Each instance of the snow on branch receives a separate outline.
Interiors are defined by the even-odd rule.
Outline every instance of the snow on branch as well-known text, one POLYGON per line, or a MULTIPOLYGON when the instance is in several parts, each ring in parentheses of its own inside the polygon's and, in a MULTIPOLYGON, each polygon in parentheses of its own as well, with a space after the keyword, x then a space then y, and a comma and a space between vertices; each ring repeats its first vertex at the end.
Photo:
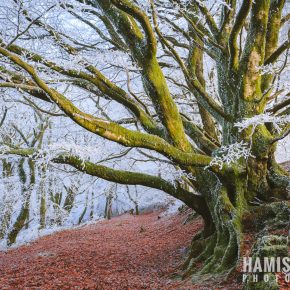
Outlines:
MULTIPOLYGON (((265 65, 259 66, 257 67, 260 72, 261 75, 265 75, 269 74, 272 75, 279 74, 281 70, 281 64, 278 62, 276 63, 272 63, 265 65)), ((287 67, 289 67, 289 62, 288 64, 286 59, 286 62, 282 67, 284 70, 287 67)))
POLYGON ((227 146, 223 146, 218 150, 216 152, 214 157, 207 168, 213 166, 217 166, 221 169, 223 168, 224 164, 230 165, 234 163, 235 163, 242 158, 246 160, 248 157, 252 156, 250 152, 251 150, 249 144, 242 141, 243 142, 239 142, 231 144, 227 146))
POLYGON ((63 143, 61 144, 54 144, 48 145, 46 149, 39 150, 37 154, 32 157, 36 158, 40 162, 44 164, 47 164, 53 160, 53 159, 57 158, 62 155, 77 156, 78 156, 80 160, 85 161, 90 161, 93 157, 94 156, 100 155, 101 151, 96 148, 97 147, 80 146, 75 144, 63 143))
POLYGON ((96 156, 100 156, 103 152, 96 147, 88 146, 80 146, 75 144, 63 143, 56 143, 48 145, 45 149, 39 149, 36 151, 33 149, 20 149, 20 150, 4 145, 0 147, 0 156, 8 155, 11 154, 28 156, 34 159, 38 163, 46 166, 52 161, 60 156, 77 156, 82 162, 89 161, 96 158, 96 156))
POLYGON ((289 123, 290 123, 290 117, 289 115, 283 116, 274 116, 269 113, 267 113, 263 114, 257 115, 251 118, 246 118, 241 121, 242 122, 236 122, 234 126, 238 128, 240 132, 249 127, 252 126, 256 127, 256 126, 265 124, 266 123, 272 123, 278 131, 281 128, 279 127, 289 123))
POLYGON ((159 169, 160 177, 165 180, 166 180, 172 184, 176 189, 177 187, 177 183, 183 183, 184 181, 184 179, 195 180, 195 178, 190 172, 189 174, 185 172, 186 171, 179 168, 175 168, 171 166, 167 166, 165 167, 160 167, 159 169))

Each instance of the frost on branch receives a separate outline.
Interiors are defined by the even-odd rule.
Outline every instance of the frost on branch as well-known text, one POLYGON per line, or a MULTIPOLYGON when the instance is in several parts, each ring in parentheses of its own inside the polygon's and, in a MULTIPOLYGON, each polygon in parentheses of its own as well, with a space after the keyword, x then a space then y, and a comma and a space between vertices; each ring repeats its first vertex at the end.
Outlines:
POLYGON ((272 64, 271 62, 271 64, 260 66, 258 68, 260 71, 261 75, 271 74, 275 74, 274 75, 278 73, 279 72, 281 68, 279 64, 277 63, 272 64))
POLYGON ((82 146, 75 145, 75 144, 64 143, 62 144, 54 144, 48 145, 46 149, 44 150, 39 150, 37 154, 33 156, 33 157, 41 163, 44 164, 48 165, 49 162, 55 158, 60 157, 58 156, 63 155, 78 156, 81 160, 85 161, 89 161, 93 158, 92 157, 97 155, 100 151, 94 147, 82 146))
POLYGON ((178 182, 182 183, 184 180, 184 178, 191 180, 195 179, 194 178, 194 177, 191 173, 189 174, 184 171, 184 170, 170 166, 166 166, 166 167, 159 168, 159 173, 161 178, 168 181, 169 182, 174 186, 176 187, 178 182))
POLYGON ((0 148, 0 157, 5 156, 8 151, 9 153, 9 151, 11 148, 5 145, 2 145, 0 148))
POLYGON ((240 122, 235 123, 235 127, 239 128, 239 132, 240 132, 247 128, 251 126, 254 126, 254 128, 259 125, 262 125, 266 123, 272 123, 274 126, 278 131, 280 130, 280 126, 290 123, 290 116, 281 116, 279 117, 270 115, 269 113, 267 113, 263 114, 257 115, 251 118, 246 118, 244 119, 240 122))
POLYGON ((242 141, 243 142, 235 143, 231 144, 227 146, 223 146, 214 154, 216 154, 210 163, 209 167, 212 166, 217 165, 221 170, 224 164, 225 164, 229 165, 234 163, 241 159, 242 158, 246 159, 251 156, 250 152, 250 148, 249 144, 245 143, 242 141))

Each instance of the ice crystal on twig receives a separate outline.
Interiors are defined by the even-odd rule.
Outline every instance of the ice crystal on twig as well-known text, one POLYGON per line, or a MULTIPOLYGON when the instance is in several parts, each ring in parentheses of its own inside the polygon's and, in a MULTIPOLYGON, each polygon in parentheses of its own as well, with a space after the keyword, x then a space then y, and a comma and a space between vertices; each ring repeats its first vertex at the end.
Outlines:
POLYGON ((276 127, 274 128, 279 129, 281 125, 286 125, 284 124, 290 123, 290 116, 281 116, 279 117, 270 115, 269 113, 267 113, 263 114, 257 115, 251 118, 246 118, 244 119, 240 122, 235 123, 235 128, 236 126, 239 130, 239 132, 240 132, 249 127, 252 126, 257 127, 255 126, 261 125, 267 123, 271 123, 276 127))
POLYGON ((221 170, 224 164, 225 164, 229 165, 236 162, 242 158, 246 159, 251 156, 249 144, 242 141, 243 142, 234 143, 227 146, 222 146, 216 153, 209 166, 213 166, 217 165, 221 170))

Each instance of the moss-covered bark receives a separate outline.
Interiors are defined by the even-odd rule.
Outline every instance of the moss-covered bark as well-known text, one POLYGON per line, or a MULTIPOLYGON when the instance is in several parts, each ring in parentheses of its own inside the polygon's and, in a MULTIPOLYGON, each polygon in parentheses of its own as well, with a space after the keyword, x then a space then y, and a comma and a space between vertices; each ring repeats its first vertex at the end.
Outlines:
MULTIPOLYGON (((244 245, 244 235, 245 233, 263 237, 278 229, 289 228, 289 220, 290 204, 286 202, 273 202, 273 196, 274 192, 270 190, 271 185, 267 183, 267 193, 263 192, 260 187, 252 186, 259 184, 254 177, 250 184, 246 176, 238 176, 233 172, 227 175, 227 180, 224 181, 214 174, 209 172, 204 172, 198 176, 198 180, 203 185, 201 191, 206 197, 207 202, 210 211, 213 224, 212 230, 209 234, 204 231, 198 236, 194 238, 186 261, 184 265, 182 276, 184 278, 190 275, 193 277, 193 281, 206 278, 207 274, 220 276, 222 274, 228 273, 236 267, 240 259, 240 252, 244 245), (254 206, 254 201, 263 200, 263 204, 254 206)), ((258 283, 254 285, 250 284, 247 289, 264 289, 266 284, 258 283)), ((273 251, 278 251, 271 254, 265 252, 264 256, 270 255, 271 256, 280 255, 279 248, 272 247, 273 251)), ((261 172, 256 174, 256 178, 260 181, 261 177, 268 176, 262 168, 261 172)), ((255 170, 259 170, 259 165, 255 165, 255 170)), ((257 246, 261 246, 258 239, 257 246)), ((262 183, 266 182, 263 178, 262 183)), ((283 190, 282 185, 279 189, 283 190)), ((279 238, 283 239, 283 235, 279 238)), ((287 252, 283 256, 287 256, 287 252)))

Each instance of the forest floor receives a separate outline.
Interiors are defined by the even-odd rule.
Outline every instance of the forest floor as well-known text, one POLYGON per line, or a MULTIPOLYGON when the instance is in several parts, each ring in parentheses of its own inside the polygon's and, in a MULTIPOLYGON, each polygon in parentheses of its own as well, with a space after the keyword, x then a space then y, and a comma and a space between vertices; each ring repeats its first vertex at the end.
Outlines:
MULTIPOLYGON (((101 221, 93 224, 43 237, 27 245, 23 246, 0 253, 0 289, 106 289, 110 290, 137 289, 221 289, 216 287, 193 286, 189 281, 175 281, 171 279, 172 275, 178 268, 185 257, 186 249, 190 244, 192 238, 202 227, 202 222, 200 218, 196 218, 189 223, 183 224, 187 214, 176 214, 172 216, 167 216, 158 211, 135 216, 127 214, 108 220, 101 221)), ((239 289, 235 287, 225 289, 239 289)))
POLYGON ((175 289, 184 289, 211 290, 217 289, 236 290, 241 289, 241 273, 235 271, 225 283, 212 278, 206 281, 199 281, 194 286, 189 278, 187 281, 179 281, 172 279, 173 275, 179 268, 185 257, 187 248, 190 244, 193 235, 202 229, 202 220, 198 217, 185 224, 183 224, 189 213, 167 215, 157 211, 136 216, 127 214, 74 229, 60 232, 39 239, 29 244, 0 253, 0 289, 102 289, 106 290, 175 289))

